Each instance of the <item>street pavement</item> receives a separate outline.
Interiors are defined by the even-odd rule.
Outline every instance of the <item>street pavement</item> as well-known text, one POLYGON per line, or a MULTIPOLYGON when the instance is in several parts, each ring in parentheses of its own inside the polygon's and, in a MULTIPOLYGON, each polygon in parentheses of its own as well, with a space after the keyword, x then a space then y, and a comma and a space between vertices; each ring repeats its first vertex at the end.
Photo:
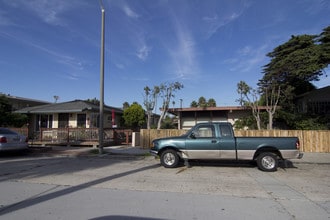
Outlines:
POLYGON ((27 156, 0 156, 0 219, 181 219, 304 219, 330 219, 330 154, 316 153, 305 153, 302 160, 291 160, 287 167, 283 165, 277 172, 269 173, 259 171, 256 166, 249 163, 194 162, 190 168, 180 167, 173 169, 166 169, 160 166, 159 161, 148 155, 148 150, 129 146, 117 146, 103 148, 106 154, 98 155, 97 149, 76 147, 52 146, 54 147, 34 148, 27 156))
MULTIPOLYGON (((36 152, 38 154, 58 156, 70 156, 74 157, 81 156, 97 156, 98 149, 98 148, 83 147, 53 146, 48 146, 44 147, 31 147, 32 151, 36 152)), ((120 145, 116 146, 112 146, 103 148, 105 156, 107 155, 117 155, 138 156, 143 156, 148 154, 150 150, 142 148, 138 146, 134 147, 130 145, 120 145)), ((291 161, 295 163, 305 163, 326 164, 330 164, 330 153, 324 153, 304 152, 304 155, 302 159, 292 159, 291 161)), ((98 155, 99 157, 103 155, 98 155)))

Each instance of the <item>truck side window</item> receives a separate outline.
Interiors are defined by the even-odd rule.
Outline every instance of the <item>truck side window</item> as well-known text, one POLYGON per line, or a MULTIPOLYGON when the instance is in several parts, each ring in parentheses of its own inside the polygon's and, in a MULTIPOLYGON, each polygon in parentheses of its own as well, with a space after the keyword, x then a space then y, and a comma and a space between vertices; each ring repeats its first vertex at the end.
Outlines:
POLYGON ((215 137, 214 126, 202 126, 198 128, 195 132, 195 134, 197 138, 210 137, 215 137))
POLYGON ((232 137, 232 132, 229 126, 227 125, 220 125, 220 130, 222 138, 223 137, 232 137))

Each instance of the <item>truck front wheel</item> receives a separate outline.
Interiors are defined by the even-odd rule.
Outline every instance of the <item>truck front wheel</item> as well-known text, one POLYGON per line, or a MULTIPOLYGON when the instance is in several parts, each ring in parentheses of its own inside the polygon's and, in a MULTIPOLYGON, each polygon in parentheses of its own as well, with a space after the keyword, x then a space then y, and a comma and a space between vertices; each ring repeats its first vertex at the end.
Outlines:
POLYGON ((257 164, 259 169, 263 171, 269 172, 273 172, 277 170, 278 164, 278 159, 276 154, 269 152, 263 152, 265 153, 261 153, 257 158, 257 164))
POLYGON ((179 162, 179 157, 176 151, 174 150, 169 149, 162 152, 160 159, 161 165, 165 167, 166 168, 173 168, 177 167, 177 166, 179 162))

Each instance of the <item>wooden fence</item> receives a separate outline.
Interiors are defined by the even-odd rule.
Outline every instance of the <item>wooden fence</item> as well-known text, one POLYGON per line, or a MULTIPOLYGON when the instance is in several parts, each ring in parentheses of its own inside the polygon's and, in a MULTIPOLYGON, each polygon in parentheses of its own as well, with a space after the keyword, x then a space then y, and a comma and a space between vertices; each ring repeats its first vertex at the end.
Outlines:
MULTIPOLYGON (((275 137, 298 137, 300 141, 301 151, 306 152, 313 152, 330 153, 330 130, 236 130, 234 134, 238 137, 243 137, 241 136, 250 137, 266 136, 275 137)), ((146 148, 150 148, 152 144, 152 140, 158 138, 164 137, 179 136, 187 132, 186 130, 169 129, 159 130, 154 129, 148 130, 143 128, 140 132, 140 143, 141 147, 146 148)))

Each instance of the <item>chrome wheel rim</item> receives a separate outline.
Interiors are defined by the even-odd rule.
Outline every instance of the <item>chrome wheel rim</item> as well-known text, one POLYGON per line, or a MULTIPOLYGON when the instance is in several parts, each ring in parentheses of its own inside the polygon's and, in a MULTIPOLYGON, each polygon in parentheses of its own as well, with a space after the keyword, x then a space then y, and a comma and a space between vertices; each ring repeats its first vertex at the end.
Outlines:
POLYGON ((166 153, 163 158, 164 158, 164 162, 165 164, 170 166, 174 164, 175 162, 175 155, 174 155, 171 153, 166 153))
POLYGON ((267 168, 268 169, 273 169, 275 167, 275 163, 276 163, 274 158, 270 156, 266 156, 262 158, 261 162, 263 167, 267 168))

